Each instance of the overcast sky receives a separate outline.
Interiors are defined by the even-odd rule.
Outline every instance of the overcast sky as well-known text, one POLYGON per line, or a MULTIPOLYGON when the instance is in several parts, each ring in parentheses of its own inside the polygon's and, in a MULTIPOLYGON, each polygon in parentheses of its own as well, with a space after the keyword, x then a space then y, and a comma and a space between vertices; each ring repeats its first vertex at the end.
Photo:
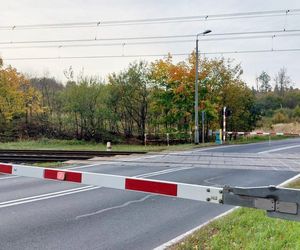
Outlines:
MULTIPOLYGON (((242 12, 293 9, 300 9, 300 0, 294 0, 208 0, 146 0, 53 0, 49 1, 23 0, 14 1, 0 0, 1 5, 0 26, 8 26, 31 24, 76 22, 119 20, 185 16, 209 15, 242 12)), ((67 29, 0 30, 0 42, 38 40, 84 39, 122 37, 196 34, 206 29, 212 29, 211 35, 219 33, 274 30, 283 30, 300 29, 300 15, 243 19, 235 19, 212 21, 204 21, 180 23, 157 24, 104 27, 99 27, 67 29)), ((73 56, 149 54, 184 53, 190 53, 195 47, 195 42, 186 43, 135 45, 96 47, 63 48, 7 49, 7 45, 0 44, 0 56, 4 58, 5 65, 10 64, 21 72, 36 76, 50 76, 65 82, 63 71, 72 65, 76 75, 83 69, 86 75, 96 75, 104 78, 110 73, 124 69, 133 58, 87 59, 73 59, 6 61, 5 58, 28 57, 56 57, 73 56)), ((282 52, 223 55, 227 57, 234 58, 237 63, 241 63, 244 72, 243 79, 251 86, 255 84, 255 79, 263 69, 273 77, 284 66, 294 82, 296 87, 300 88, 299 52, 282 52)), ((200 52, 207 52, 241 50, 280 49, 300 48, 300 36, 272 38, 200 42, 199 46, 200 52)), ((184 56, 174 57, 174 61, 185 60, 184 56)), ((143 58, 149 62, 158 58, 143 58)), ((217 55, 206 55, 210 57, 219 57, 223 54, 217 55)), ((130 41, 123 40, 119 43, 125 43, 130 41)))

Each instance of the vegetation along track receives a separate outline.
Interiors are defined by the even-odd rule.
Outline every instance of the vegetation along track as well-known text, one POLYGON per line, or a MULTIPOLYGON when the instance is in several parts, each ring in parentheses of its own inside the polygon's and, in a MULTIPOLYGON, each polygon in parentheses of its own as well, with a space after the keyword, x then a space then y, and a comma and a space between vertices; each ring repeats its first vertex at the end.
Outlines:
POLYGON ((136 151, 80 151, 58 150, 0 150, 0 161, 3 162, 19 162, 17 163, 24 162, 58 162, 70 160, 85 160, 94 157, 107 157, 119 155, 142 154, 146 152, 136 151))

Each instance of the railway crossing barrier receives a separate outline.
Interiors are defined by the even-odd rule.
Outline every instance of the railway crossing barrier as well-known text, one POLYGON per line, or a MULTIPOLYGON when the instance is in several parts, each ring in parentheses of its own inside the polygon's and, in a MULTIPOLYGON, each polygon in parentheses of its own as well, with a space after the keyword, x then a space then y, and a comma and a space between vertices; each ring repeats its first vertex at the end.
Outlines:
POLYGON ((238 132, 238 131, 236 132, 230 131, 225 133, 228 135, 268 135, 277 136, 275 135, 280 136, 300 136, 300 134, 298 133, 293 133, 277 132, 238 132))
POLYGON ((96 173, 75 171, 71 171, 67 169, 54 169, 28 166, 13 164, 6 164, 0 163, 0 173, 26 177, 40 178, 40 179, 79 183, 84 184, 124 190, 136 191, 162 195, 175 197, 192 200, 201 201, 222 205, 223 204, 261 209, 267 211, 267 216, 290 220, 300 221, 300 190, 284 188, 273 186, 268 186, 247 188, 229 186, 219 187, 190 184, 157 180, 96 173))

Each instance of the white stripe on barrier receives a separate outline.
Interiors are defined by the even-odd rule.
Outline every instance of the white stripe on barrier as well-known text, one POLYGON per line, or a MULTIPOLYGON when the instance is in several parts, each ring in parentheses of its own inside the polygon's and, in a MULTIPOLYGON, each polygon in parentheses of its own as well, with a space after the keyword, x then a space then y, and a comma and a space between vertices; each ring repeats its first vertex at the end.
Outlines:
POLYGON ((284 136, 282 135, 291 136, 300 136, 300 134, 298 133, 292 133, 276 132, 238 132, 228 131, 230 132, 226 132, 226 134, 231 135, 248 135, 246 134, 251 135, 277 135, 284 136))
POLYGON ((84 184, 91 185, 106 187, 108 188, 125 189, 125 177, 121 176, 109 175, 105 174, 89 173, 83 173, 82 179, 82 183, 84 184))
POLYGON ((13 175, 28 177, 39 178, 44 178, 44 169, 42 168, 32 167, 26 166, 26 167, 18 165, 13 165, 12 172, 13 175))
POLYGON ((178 192, 177 196, 183 198, 201 201, 209 201, 213 203, 221 203, 218 201, 222 200, 222 188, 211 187, 207 186, 202 186, 190 184, 178 184, 178 192))

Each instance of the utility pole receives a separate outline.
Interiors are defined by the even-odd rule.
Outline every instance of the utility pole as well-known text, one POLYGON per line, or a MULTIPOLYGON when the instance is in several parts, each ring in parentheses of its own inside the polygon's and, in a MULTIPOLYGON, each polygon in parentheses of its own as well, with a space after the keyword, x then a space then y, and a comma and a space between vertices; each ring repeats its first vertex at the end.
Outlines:
POLYGON ((195 73, 195 135, 194 142, 195 144, 199 144, 199 125, 198 112, 199 112, 198 108, 199 104, 198 89, 199 68, 199 54, 198 47, 199 39, 199 35, 203 35, 207 34, 211 32, 211 30, 207 30, 203 32, 196 35, 196 54, 195 73))

